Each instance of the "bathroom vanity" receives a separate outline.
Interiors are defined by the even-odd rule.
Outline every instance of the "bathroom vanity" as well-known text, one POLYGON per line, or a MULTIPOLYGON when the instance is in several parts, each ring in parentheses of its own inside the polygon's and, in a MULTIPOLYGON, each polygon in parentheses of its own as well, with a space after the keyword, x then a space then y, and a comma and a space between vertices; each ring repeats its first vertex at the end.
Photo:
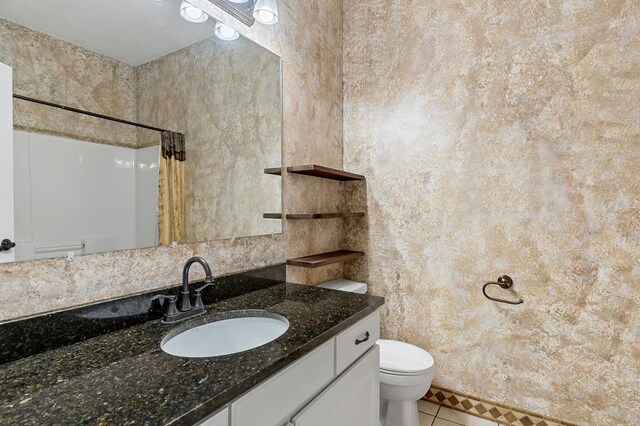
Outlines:
POLYGON ((385 302, 382 298, 298 285, 265 278, 262 270, 218 279, 217 284, 203 293, 206 312, 177 324, 162 324, 162 308, 157 300, 149 302, 157 293, 151 293, 68 311, 0 325, 0 388, 0 424, 48 423, 214 425, 237 426, 328 425, 375 425, 379 414, 379 350, 375 343, 379 336, 379 307, 385 302), (288 320, 289 328, 280 337, 260 347, 231 355, 208 358, 185 358, 166 354, 160 347, 161 340, 177 328, 227 318, 251 310, 280 315, 288 320))
POLYGON ((242 426, 291 424, 296 426, 343 425, 375 425, 379 415, 379 350, 371 333, 379 334, 379 313, 375 312, 349 328, 246 394, 200 424, 210 426, 242 426), (365 341, 368 332, 370 337, 365 341))

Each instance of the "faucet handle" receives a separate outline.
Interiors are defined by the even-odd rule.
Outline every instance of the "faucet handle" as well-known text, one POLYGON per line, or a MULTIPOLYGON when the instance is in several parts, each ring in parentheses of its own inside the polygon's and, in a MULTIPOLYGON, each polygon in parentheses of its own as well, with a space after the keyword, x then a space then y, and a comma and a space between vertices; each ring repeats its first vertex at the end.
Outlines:
POLYGON ((213 281, 214 280, 206 279, 204 285, 200 287, 195 289, 195 301, 193 307, 195 309, 203 308, 204 307, 202 299, 201 292, 206 288, 215 284, 213 281))
POLYGON ((160 294, 151 298, 152 301, 160 299, 167 300, 168 304, 165 311, 165 315, 167 318, 175 316, 179 313, 176 304, 177 296, 173 295, 164 295, 160 294))
POLYGON ((195 292, 198 293, 202 292, 204 289, 215 284, 213 280, 205 280, 205 284, 204 285, 200 287, 195 289, 195 292))

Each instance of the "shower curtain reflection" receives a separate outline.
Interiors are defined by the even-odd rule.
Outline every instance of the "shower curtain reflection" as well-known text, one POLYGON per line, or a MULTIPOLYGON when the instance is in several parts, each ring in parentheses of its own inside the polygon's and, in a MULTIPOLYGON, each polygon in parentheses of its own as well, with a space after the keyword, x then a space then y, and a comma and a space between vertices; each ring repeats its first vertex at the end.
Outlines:
POLYGON ((166 131, 161 133, 161 152, 159 176, 159 204, 158 209, 159 221, 159 244, 168 245, 174 242, 181 243, 185 238, 185 207, 184 192, 185 176, 184 163, 186 158, 185 151, 185 139, 183 134, 166 131))

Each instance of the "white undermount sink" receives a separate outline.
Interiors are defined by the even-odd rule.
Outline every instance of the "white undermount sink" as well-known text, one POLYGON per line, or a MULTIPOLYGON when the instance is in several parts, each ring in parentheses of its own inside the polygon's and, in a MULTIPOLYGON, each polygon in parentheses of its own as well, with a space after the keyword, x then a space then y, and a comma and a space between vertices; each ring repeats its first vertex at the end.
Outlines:
POLYGON ((185 330, 170 333, 161 341, 161 349, 168 354, 181 357, 200 358, 228 355, 241 352, 261 346, 274 340, 286 332, 289 327, 289 321, 284 317, 270 312, 238 312, 239 317, 216 320, 192 327, 185 330))

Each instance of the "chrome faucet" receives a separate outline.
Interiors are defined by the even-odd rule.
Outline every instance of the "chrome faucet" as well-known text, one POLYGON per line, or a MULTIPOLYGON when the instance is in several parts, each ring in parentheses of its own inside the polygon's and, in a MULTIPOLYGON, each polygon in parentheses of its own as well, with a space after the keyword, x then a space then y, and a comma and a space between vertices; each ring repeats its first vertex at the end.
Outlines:
POLYGON ((151 300, 163 299, 167 302, 163 322, 166 323, 171 323, 182 320, 201 313, 205 312, 201 294, 202 290, 214 284, 209 264, 202 257, 196 256, 189 259, 185 264, 183 271, 183 279, 182 286, 179 297, 172 295, 160 295, 154 296, 151 300), (206 275, 203 286, 195 289, 195 300, 193 305, 191 304, 189 286, 189 276, 190 268, 195 263, 199 263, 203 268, 206 275))

